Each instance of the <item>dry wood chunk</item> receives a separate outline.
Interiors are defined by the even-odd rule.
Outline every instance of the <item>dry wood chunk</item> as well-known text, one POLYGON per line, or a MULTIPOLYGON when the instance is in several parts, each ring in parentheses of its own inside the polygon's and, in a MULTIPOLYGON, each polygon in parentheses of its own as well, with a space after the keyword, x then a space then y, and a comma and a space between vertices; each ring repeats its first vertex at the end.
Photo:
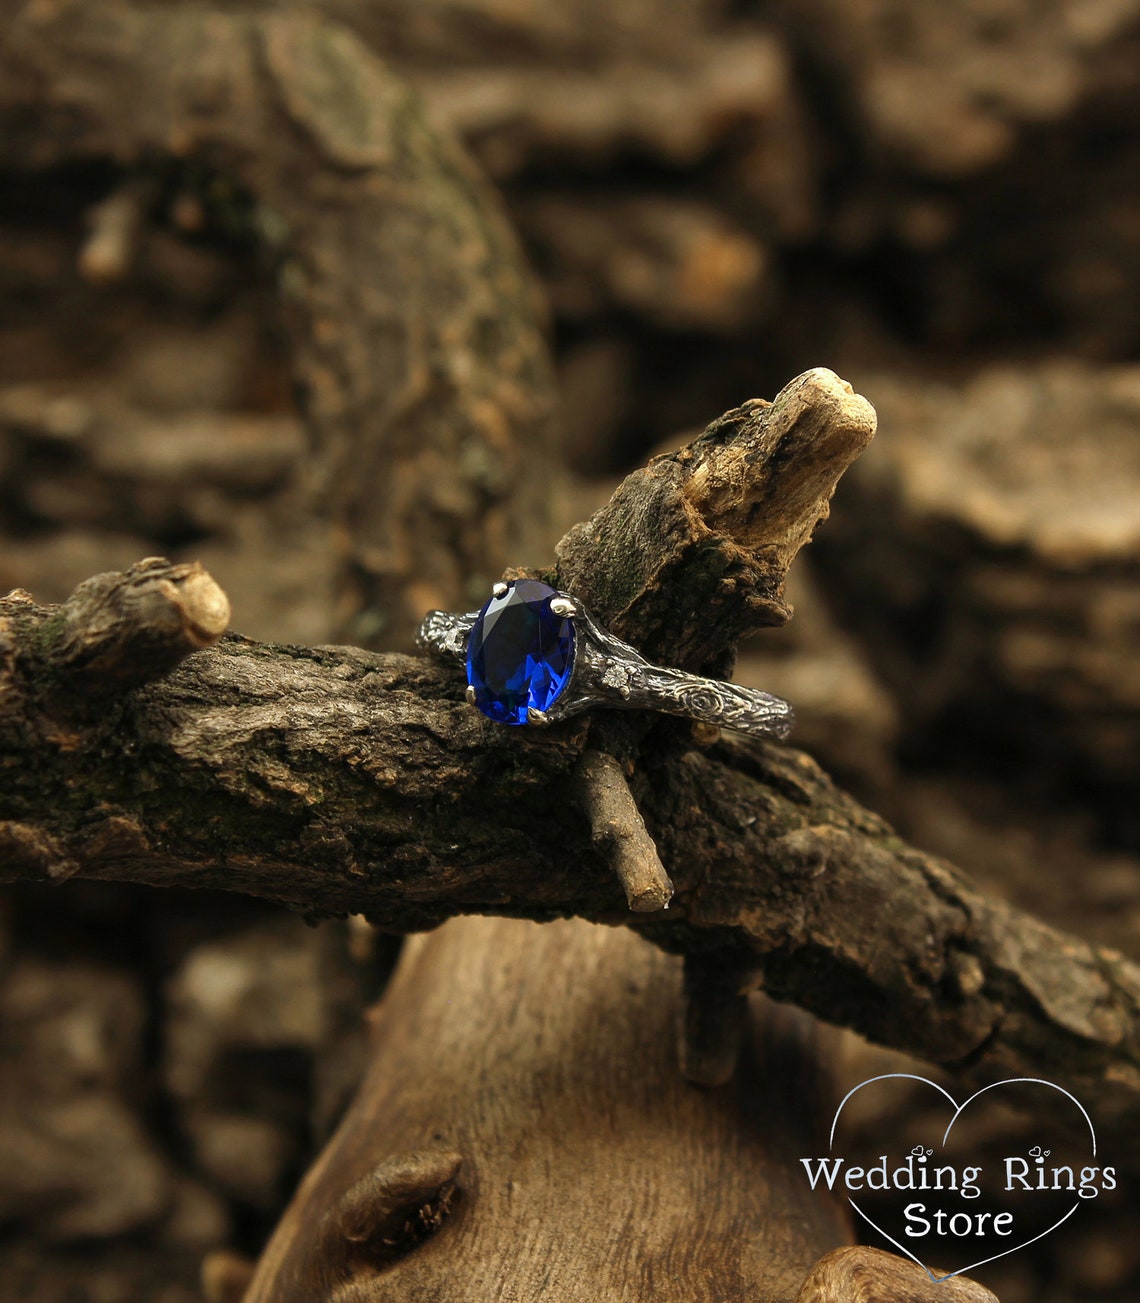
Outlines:
POLYGON ((144 1012, 138 989, 128 976, 102 967, 50 964, 25 958, 14 966, 0 988, 0 1074, 5 1086, 0 1103, 0 1217, 6 1220, 34 1219, 38 1234, 55 1241, 110 1237, 154 1226, 168 1210, 176 1185, 167 1161, 123 1096, 141 1061, 144 1012))
POLYGON ((282 1194, 282 1178, 297 1157, 305 1127, 313 1058, 324 1034, 317 935, 294 919, 193 948, 168 983, 164 1076, 181 1126, 191 1142, 198 1165, 221 1189, 261 1208, 272 1209, 282 1194))
POLYGON ((853 1246, 834 1250, 816 1264, 796 1295, 795 1303, 947 1303, 998 1303, 996 1296, 988 1289, 962 1276, 935 1281, 925 1269, 914 1262, 880 1250, 864 1246, 853 1246))
POLYGON ((1011 153, 1023 125, 1061 120, 1094 90, 1116 53, 1116 44, 1140 16, 1137 0, 1112 0, 1099 4, 1042 4, 1037 0, 1013 0, 1000 6, 928 3, 924 0, 870 0, 855 6, 841 0, 781 0, 788 19, 843 74, 862 117, 861 128, 873 146, 894 152, 919 171, 951 177, 992 165, 1011 153))
POLYGON ((1055 362, 1017 370, 992 366, 962 386, 886 377, 867 378, 881 417, 881 436, 852 474, 832 527, 820 540, 824 576, 835 598, 869 645, 878 670, 902 699, 904 720, 916 730, 951 711, 1011 741, 1026 734, 1026 709, 1043 751, 1076 755, 1118 781, 1135 773, 1140 750, 1140 662, 1135 653, 1140 625, 1140 369, 1055 362))
POLYGON ((804 1020, 769 1006, 749 1023, 746 1077, 740 1084, 703 1091, 683 1081, 676 1070, 675 1029, 681 997, 679 965, 624 931, 564 921, 543 925, 488 919, 457 919, 408 948, 373 1019, 374 1050, 368 1077, 332 1141, 307 1176, 259 1263, 247 1303, 306 1303, 323 1296, 350 1303, 449 1297, 461 1281, 464 1300, 553 1298, 568 1303, 650 1295, 661 1303, 719 1303, 728 1298, 785 1303, 818 1253, 846 1238, 839 1207, 809 1190, 789 1154, 808 1141, 818 1064, 804 1020))

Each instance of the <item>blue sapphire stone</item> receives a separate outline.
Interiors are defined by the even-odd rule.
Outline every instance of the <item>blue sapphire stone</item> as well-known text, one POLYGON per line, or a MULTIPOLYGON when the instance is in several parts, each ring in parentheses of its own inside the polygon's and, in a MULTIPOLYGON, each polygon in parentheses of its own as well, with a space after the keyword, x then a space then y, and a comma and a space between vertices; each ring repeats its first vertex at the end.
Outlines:
POLYGON ((467 642, 467 680, 475 691, 475 704, 488 717, 503 724, 526 725, 530 708, 546 712, 560 696, 569 682, 574 663, 575 631, 571 621, 550 611, 550 600, 557 595, 556 590, 539 581, 521 580, 508 584, 507 592, 488 601, 479 613, 467 642))

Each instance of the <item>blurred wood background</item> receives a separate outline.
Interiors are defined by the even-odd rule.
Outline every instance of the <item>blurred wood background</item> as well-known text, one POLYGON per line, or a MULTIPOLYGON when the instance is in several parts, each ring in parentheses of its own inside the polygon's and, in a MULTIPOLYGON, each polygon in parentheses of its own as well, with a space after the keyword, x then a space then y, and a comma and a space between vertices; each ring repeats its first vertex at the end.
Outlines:
MULTIPOLYGON (((1140 5, 1133 0, 864 0, 559 0, 331 0, 323 5, 103 5, 86 27, 81 4, 3 2, 0 23, 21 36, 0 51, 0 582, 60 602, 80 580, 156 553, 203 562, 231 597, 236 630, 268 641, 404 647, 425 607, 474 605, 503 565, 547 556, 563 529, 603 501, 622 472, 813 365, 832 366, 877 406, 881 428, 789 582, 795 620, 747 643, 736 676, 796 702, 799 742, 914 843, 968 867, 989 894, 1140 958, 1140 5), (386 61, 424 134, 388 189, 363 194, 361 134, 319 115, 325 77, 370 103, 369 51, 386 61), (229 75, 232 32, 260 22, 267 54, 232 84, 276 93, 211 107, 201 86, 229 75), (431 186, 460 177, 470 200, 461 221, 439 220, 431 186), (212 113, 205 154, 180 148, 172 123, 191 133, 212 113), (330 179, 307 168, 311 139, 340 160, 330 179)), ((231 898, 79 883, 7 891, 0 926, 0 1270, 5 1296, 37 1303, 186 1303, 199 1298, 199 1262, 208 1251, 256 1254, 336 1113, 360 1052, 353 1017, 392 965, 391 944, 231 898)), ((1006 1303, 1124 1303, 1140 1291, 1135 1177, 1118 1200, 981 1276, 1006 1303)), ((841 1068, 855 1082, 888 1060, 850 1040, 841 1068)))

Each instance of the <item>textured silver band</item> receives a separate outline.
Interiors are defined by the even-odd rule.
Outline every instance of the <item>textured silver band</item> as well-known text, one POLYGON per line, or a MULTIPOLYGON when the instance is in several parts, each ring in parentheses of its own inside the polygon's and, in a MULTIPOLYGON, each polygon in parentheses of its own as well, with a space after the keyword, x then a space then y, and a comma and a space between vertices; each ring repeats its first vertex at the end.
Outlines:
MULTIPOLYGON (((762 691, 651 664, 631 646, 600 627, 571 594, 559 593, 559 613, 573 621, 576 635, 574 664, 569 684, 547 712, 530 711, 530 724, 555 723, 591 708, 641 709, 676 715, 753 735, 787 737, 795 720, 790 703, 762 691)), ((480 612, 461 614, 432 611, 425 617, 416 639, 422 648, 465 662, 468 637, 480 612)))

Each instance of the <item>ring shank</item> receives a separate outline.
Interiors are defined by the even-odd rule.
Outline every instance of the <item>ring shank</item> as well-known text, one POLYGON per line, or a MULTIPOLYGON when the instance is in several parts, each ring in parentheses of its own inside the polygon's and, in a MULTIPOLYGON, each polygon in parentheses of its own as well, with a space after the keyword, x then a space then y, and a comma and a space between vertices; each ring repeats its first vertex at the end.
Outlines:
POLYGON ((794 711, 789 703, 768 693, 724 681, 717 681, 667 668, 650 666, 632 678, 629 698, 621 703, 623 707, 638 707, 679 716, 751 735, 787 738, 794 722, 794 711))
MULTIPOLYGON (((546 713, 543 722, 552 724, 591 708, 641 709, 674 715, 752 735, 785 738, 795 723, 791 704, 763 691, 652 664, 631 646, 602 628, 580 606, 574 618, 578 642, 573 675, 563 694, 546 713)), ((416 638, 421 648, 464 662, 467 641, 479 613, 458 614, 436 611, 427 613, 416 638)))

